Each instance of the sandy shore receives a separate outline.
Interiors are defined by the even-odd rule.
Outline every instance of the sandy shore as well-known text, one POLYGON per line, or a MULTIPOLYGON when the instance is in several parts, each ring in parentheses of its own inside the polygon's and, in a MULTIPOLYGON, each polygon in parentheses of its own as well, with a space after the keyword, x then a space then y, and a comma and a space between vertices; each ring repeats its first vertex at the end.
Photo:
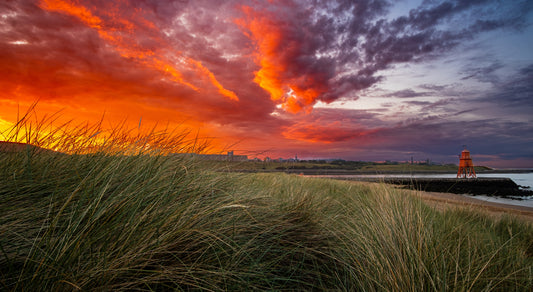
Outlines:
POLYGON ((456 194, 448 193, 429 192, 417 191, 411 191, 414 195, 418 196, 429 205, 436 208, 438 210, 444 210, 447 208, 462 208, 479 209, 495 217, 499 217, 505 214, 515 215, 528 221, 533 223, 533 208, 524 206, 518 206, 492 202, 488 202, 456 194))
MULTIPOLYGON (((475 210, 479 210, 497 218, 507 214, 508 215, 515 216, 533 224, 533 207, 506 204, 494 202, 485 201, 453 193, 429 192, 406 189, 396 185, 394 186, 407 192, 411 192, 415 196, 421 198, 425 203, 434 208, 441 211, 448 209, 461 208, 475 210)), ((359 181, 351 181, 355 183, 366 183, 359 181)))

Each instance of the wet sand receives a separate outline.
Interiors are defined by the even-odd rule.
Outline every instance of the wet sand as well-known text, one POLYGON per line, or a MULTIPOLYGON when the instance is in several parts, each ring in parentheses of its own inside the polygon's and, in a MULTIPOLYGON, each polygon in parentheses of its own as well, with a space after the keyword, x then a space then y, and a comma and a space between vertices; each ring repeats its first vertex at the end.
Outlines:
POLYGON ((488 202, 456 194, 450 193, 415 191, 410 191, 414 195, 419 197, 430 206, 434 207, 438 210, 444 210, 448 208, 457 208, 476 209, 484 211, 492 216, 499 217, 505 214, 515 215, 525 220, 533 223, 533 208, 524 206, 511 205, 492 202, 488 202))

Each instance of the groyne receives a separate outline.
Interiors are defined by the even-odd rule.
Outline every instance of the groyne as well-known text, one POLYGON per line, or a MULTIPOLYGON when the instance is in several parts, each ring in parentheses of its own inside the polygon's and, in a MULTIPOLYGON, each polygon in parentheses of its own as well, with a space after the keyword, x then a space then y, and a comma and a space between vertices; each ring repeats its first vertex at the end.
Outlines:
MULTIPOLYGON (((359 178, 348 178, 354 180, 376 182, 380 182, 398 185, 417 190, 432 192, 442 192, 460 194, 480 195, 504 197, 509 198, 516 198, 533 196, 533 191, 520 189, 522 188, 509 178, 473 178, 469 179, 449 178, 401 178, 393 177, 371 178, 359 178)), ((339 178, 340 179, 348 179, 346 178, 339 178)))
MULTIPOLYGON (((403 171, 389 171, 383 172, 369 171, 338 169, 286 169, 281 172, 310 176, 326 177, 331 179, 376 182, 380 182, 398 185, 407 188, 430 192, 437 192, 461 194, 493 196, 506 198, 519 199, 529 199, 533 197, 533 190, 524 189, 509 178, 505 177, 487 177, 464 179, 466 178, 446 178, 424 177, 413 177, 413 175, 441 175, 448 174, 455 177, 455 172, 443 171, 413 171, 406 173, 403 171), (393 175, 388 178, 387 175, 393 175)), ((532 169, 500 170, 481 171, 482 174, 491 173, 531 173, 532 169)), ((237 172, 278 172, 281 170, 239 170, 237 172)))

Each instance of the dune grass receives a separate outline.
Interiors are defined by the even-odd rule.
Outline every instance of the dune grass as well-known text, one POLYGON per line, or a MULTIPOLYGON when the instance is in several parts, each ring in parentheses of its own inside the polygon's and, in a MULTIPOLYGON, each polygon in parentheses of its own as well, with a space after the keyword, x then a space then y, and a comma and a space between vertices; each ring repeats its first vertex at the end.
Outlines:
MULTIPOLYGON (((52 141, 55 148, 69 149, 66 154, 27 147, 24 151, 0 153, 0 289, 5 291, 152 290, 369 290, 417 291, 426 290, 468 290, 530 291, 533 287, 533 226, 512 217, 495 220, 475 210, 436 211, 411 194, 382 184, 343 182, 281 174, 241 174, 220 172, 186 155, 167 155, 172 152, 189 152, 204 144, 186 138, 186 134, 149 131, 142 135, 131 135, 133 130, 104 132, 95 126, 78 126, 77 137, 64 129, 33 136, 38 145, 45 146, 52 141), (99 135, 106 136, 104 140, 94 141, 99 135)), ((7 137, 14 141, 13 131, 7 137)))

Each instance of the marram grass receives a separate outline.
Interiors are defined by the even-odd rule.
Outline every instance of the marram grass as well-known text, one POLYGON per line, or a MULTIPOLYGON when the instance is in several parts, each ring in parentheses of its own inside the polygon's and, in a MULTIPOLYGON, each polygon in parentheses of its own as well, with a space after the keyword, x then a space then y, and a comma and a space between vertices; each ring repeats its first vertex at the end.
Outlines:
POLYGON ((111 290, 115 291, 208 290, 330 290, 353 291, 527 291, 533 290, 533 226, 510 216, 497 221, 474 210, 454 210, 439 212, 427 206, 418 197, 386 185, 322 180, 282 174, 239 174, 219 172, 185 155, 167 155, 170 144, 175 149, 192 149, 199 144, 183 138, 176 145, 162 135, 138 137, 139 141, 156 141, 168 151, 159 151, 143 146, 129 147, 127 136, 116 132, 107 138, 124 141, 122 148, 92 143, 89 139, 64 139, 56 132, 53 136, 55 147, 69 148, 69 155, 29 148, 16 152, 0 154, 0 289, 8 291, 44 291, 111 290), (80 151, 76 151, 76 143, 80 143, 80 151))

